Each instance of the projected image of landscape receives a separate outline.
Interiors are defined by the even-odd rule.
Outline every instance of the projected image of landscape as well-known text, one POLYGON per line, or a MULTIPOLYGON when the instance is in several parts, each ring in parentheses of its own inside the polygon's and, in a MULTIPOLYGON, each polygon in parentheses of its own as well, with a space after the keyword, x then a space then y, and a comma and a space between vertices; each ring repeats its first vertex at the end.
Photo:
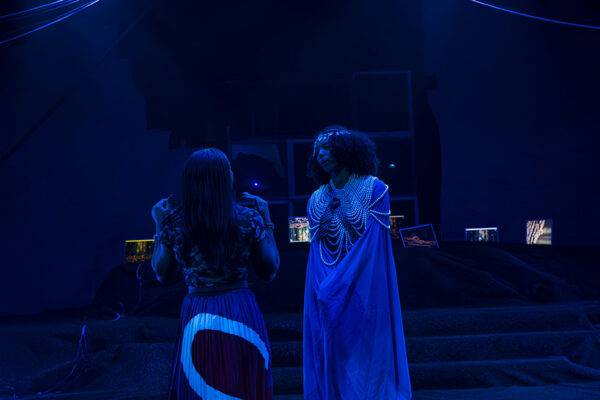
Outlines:
POLYGON ((541 220, 531 220, 527 221, 526 228, 526 244, 552 245, 552 219, 543 219, 541 220))
POLYGON ((402 229, 401 228, 400 232, 403 242, 405 248, 414 247, 426 247, 424 248, 438 247, 437 240, 432 225, 422 225, 424 226, 419 226, 402 229))

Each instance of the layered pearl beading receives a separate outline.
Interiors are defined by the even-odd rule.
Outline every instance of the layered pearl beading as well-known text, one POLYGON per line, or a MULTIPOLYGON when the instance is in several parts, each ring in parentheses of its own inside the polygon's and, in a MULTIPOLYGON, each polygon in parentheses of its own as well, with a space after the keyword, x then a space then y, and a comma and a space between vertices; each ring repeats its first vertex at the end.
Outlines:
POLYGON ((388 191, 387 185, 381 195, 372 202, 372 194, 376 178, 372 176, 363 176, 351 175, 345 186, 338 190, 332 182, 322 186, 311 196, 308 206, 308 212, 311 223, 310 228, 311 242, 318 241, 321 260, 325 265, 332 266, 336 264, 348 253, 364 231, 369 217, 373 217, 380 225, 389 230, 390 226, 382 221, 380 217, 389 217, 391 212, 379 212, 372 209, 383 198, 388 191))

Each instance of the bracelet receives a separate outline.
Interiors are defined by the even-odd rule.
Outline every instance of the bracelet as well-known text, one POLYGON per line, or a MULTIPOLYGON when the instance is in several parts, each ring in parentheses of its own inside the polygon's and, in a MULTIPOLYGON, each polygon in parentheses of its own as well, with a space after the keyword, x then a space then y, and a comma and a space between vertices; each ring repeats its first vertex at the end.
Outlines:
POLYGON ((161 237, 160 236, 158 233, 153 235, 153 240, 156 242, 160 242, 161 237))
POLYGON ((274 230, 274 224, 271 222, 267 222, 269 223, 265 223, 265 226, 267 229, 274 230))

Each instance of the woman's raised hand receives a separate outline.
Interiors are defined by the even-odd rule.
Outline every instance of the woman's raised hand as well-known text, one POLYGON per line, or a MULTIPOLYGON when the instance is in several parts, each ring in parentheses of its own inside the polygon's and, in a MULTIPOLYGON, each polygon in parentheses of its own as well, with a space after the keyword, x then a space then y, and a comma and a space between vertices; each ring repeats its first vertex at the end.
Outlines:
POLYGON ((255 208, 261 215, 266 223, 270 223, 270 215, 268 206, 268 202, 261 198, 257 196, 251 194, 247 192, 243 192, 241 196, 243 200, 249 202, 251 207, 255 208))
POLYGON ((167 198, 159 200, 152 208, 151 213, 154 220, 157 226, 160 226, 162 222, 172 209, 171 204, 172 195, 167 198))

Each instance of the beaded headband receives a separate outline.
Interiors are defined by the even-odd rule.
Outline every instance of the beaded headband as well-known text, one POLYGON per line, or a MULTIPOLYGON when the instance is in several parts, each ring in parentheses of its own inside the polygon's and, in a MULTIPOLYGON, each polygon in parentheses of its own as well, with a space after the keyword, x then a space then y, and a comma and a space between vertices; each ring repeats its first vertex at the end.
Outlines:
POLYGON ((317 152, 317 147, 323 143, 329 141, 331 136, 344 135, 348 135, 352 133, 346 129, 340 128, 332 128, 324 131, 318 136, 314 143, 313 152, 313 157, 315 157, 317 152))

